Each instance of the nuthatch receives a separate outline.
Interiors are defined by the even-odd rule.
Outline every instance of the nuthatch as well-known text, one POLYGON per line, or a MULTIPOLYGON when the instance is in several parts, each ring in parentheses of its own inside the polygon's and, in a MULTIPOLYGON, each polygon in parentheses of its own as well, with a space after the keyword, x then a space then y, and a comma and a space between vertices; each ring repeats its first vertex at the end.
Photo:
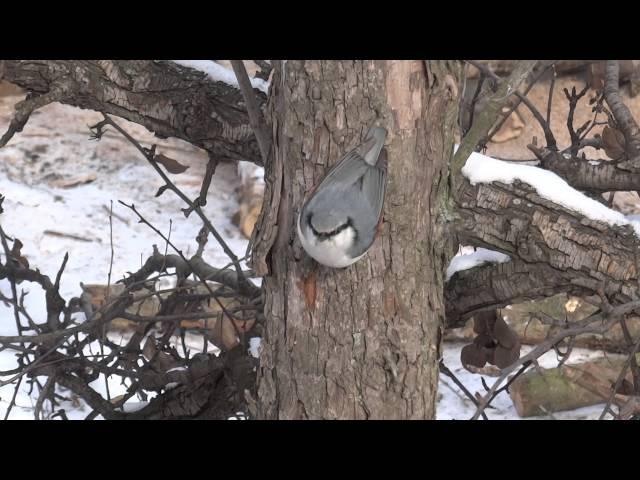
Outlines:
POLYGON ((298 216, 297 227, 298 236, 305 251, 318 262, 329 267, 340 268, 347 267, 362 258, 375 240, 381 219, 386 185, 386 151, 381 155, 387 132, 383 127, 372 127, 368 132, 363 143, 348 153, 329 170, 322 181, 304 203, 298 216))

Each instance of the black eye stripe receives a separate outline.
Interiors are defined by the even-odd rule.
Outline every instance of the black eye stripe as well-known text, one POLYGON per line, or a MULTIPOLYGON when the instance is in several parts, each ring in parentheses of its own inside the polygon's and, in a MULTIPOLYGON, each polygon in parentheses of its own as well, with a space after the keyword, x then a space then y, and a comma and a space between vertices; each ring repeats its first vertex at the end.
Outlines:
POLYGON ((307 215, 307 222, 309 226, 316 236, 321 240, 325 240, 330 238, 338 234, 344 230, 348 227, 353 226, 351 217, 347 217, 347 222, 341 225, 332 231, 328 232, 320 232, 316 231, 311 222, 312 214, 307 215))

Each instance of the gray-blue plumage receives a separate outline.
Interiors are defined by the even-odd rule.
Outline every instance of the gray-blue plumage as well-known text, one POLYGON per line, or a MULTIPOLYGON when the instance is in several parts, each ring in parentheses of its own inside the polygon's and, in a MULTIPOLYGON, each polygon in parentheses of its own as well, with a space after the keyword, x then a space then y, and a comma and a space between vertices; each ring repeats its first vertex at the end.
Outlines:
POLYGON ((300 235, 316 239, 315 249, 320 248, 323 242, 337 239, 339 234, 350 227, 353 229, 353 239, 349 239, 350 245, 346 252, 347 256, 356 259, 363 255, 373 243, 382 212, 386 186, 386 154, 381 154, 387 132, 382 127, 373 127, 368 132, 363 143, 348 153, 332 167, 302 208, 298 225, 300 235))

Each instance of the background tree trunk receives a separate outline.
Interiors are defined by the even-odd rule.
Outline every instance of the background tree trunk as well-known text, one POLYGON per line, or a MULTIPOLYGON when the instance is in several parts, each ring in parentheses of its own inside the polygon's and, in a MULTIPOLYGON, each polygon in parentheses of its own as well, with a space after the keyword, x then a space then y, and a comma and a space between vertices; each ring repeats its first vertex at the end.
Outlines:
POLYGON ((267 323, 258 376, 258 400, 252 413, 259 418, 300 419, 434 418, 438 373, 439 344, 444 320, 443 273, 451 256, 445 222, 449 194, 448 163, 452 149, 459 102, 462 69, 460 62, 385 61, 288 61, 275 68, 269 108, 274 132, 273 161, 267 166, 265 206, 254 251, 254 262, 271 270, 265 281, 267 323), (364 258, 344 271, 319 266, 304 253, 295 232, 295 221, 304 196, 321 179, 326 169, 362 140, 369 127, 375 123, 389 130, 387 141, 389 177, 382 234, 364 258))

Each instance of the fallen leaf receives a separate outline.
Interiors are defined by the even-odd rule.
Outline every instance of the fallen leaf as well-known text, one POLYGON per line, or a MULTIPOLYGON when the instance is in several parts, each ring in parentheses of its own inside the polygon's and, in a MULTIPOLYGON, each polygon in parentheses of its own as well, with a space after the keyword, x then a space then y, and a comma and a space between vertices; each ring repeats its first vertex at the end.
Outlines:
POLYGON ((178 174, 182 173, 188 169, 189 167, 181 164, 175 160, 162 154, 158 154, 154 156, 154 160, 164 166, 164 167, 169 173, 178 174))

